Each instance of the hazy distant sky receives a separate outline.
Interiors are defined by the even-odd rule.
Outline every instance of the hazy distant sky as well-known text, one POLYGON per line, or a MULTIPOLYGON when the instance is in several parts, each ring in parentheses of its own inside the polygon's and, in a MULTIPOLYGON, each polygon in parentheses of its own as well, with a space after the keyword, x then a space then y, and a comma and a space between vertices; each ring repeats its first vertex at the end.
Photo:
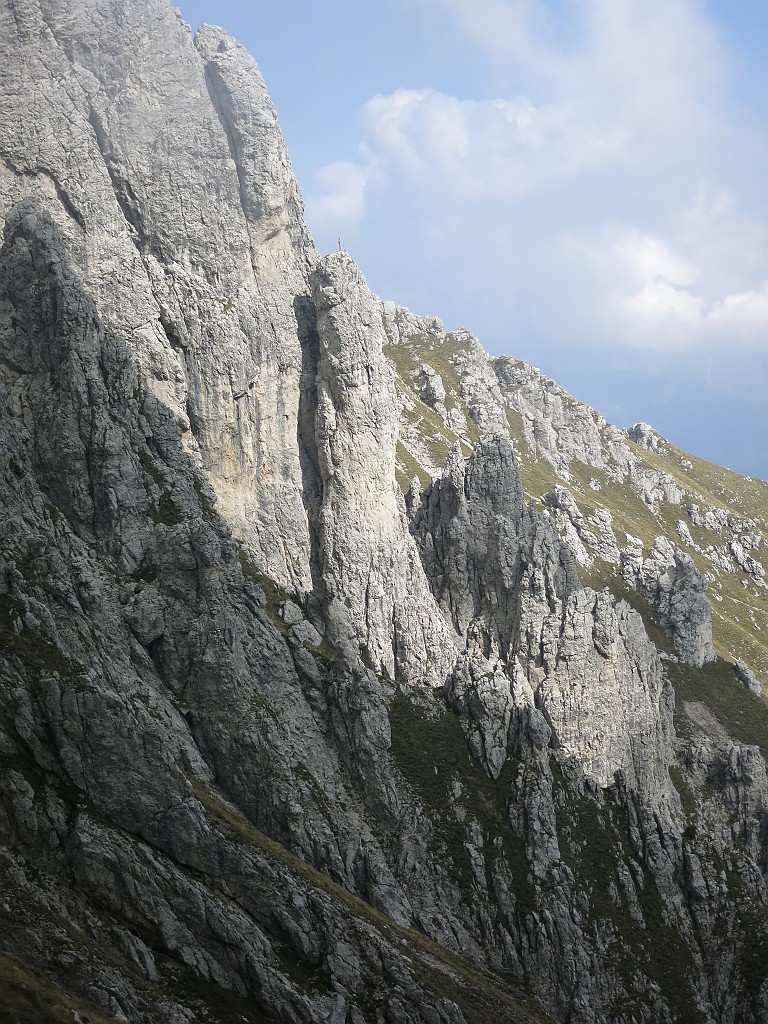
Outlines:
POLYGON ((336 237, 358 262, 375 293, 421 313, 439 315, 448 327, 467 326, 490 352, 511 354, 532 363, 622 427, 645 419, 679 446, 741 472, 768 478, 768 5, 766 0, 339 0, 315 4, 296 0, 184 0, 178 6, 193 28, 206 21, 226 27, 257 59, 272 95, 305 199, 308 225, 321 252, 336 248, 336 237))

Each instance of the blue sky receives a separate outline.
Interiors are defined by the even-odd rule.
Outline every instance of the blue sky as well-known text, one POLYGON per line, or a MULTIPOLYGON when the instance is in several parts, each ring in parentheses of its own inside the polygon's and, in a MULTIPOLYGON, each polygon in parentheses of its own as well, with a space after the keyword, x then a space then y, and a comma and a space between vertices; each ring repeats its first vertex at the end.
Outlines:
POLYGON ((768 478, 768 14, 765 0, 381 0, 377 3, 216 0, 185 0, 178 5, 193 29, 204 21, 224 25, 255 56, 270 89, 305 199, 307 221, 320 251, 335 249, 338 235, 381 297, 473 331, 491 353, 507 353, 530 361, 621 427, 645 419, 681 447, 741 472, 768 478))

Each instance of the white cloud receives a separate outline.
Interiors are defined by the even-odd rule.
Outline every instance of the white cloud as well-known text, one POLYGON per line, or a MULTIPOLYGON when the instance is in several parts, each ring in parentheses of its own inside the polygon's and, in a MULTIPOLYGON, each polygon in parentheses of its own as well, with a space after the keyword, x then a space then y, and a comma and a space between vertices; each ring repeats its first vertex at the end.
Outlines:
POLYGON ((594 296, 606 327, 606 339, 616 339, 631 347, 648 349, 709 350, 720 347, 732 348, 741 347, 768 350, 768 280, 758 281, 754 287, 732 293, 714 292, 702 286, 702 280, 717 277, 710 269, 705 274, 694 263, 697 253, 683 254, 670 240, 629 227, 615 226, 603 231, 599 239, 590 245, 571 239, 576 260, 586 260, 590 265, 601 296, 594 296))
POLYGON ((488 56, 504 63, 518 78, 522 74, 536 94, 550 100, 567 95, 589 97, 592 103, 642 116, 652 108, 659 114, 672 111, 681 103, 699 102, 722 90, 725 72, 724 62, 715 33, 697 0, 576 0, 567 4, 541 0, 430 0, 433 6, 453 16, 462 34, 473 40, 488 56))
POLYGON ((721 301, 713 304, 708 318, 712 326, 724 326, 737 338, 743 338, 768 351, 768 280, 763 282, 761 288, 728 295, 721 301))
POLYGON ((635 275, 647 283, 662 281, 674 287, 691 285, 698 275, 692 265, 675 253, 665 241, 647 234, 634 231, 619 233, 614 245, 615 250, 635 275))
MULTIPOLYGON (((554 36, 555 16, 541 0, 431 0, 433 5, 455 17, 458 27, 486 51, 505 61, 517 89, 510 95, 478 100, 449 95, 433 89, 401 89, 369 99, 362 111, 366 150, 376 157, 391 177, 414 187, 427 186, 435 201, 455 202, 478 196, 513 199, 542 186, 611 167, 627 171, 628 182, 641 173, 662 174, 667 181, 706 156, 719 124, 716 99, 725 89, 724 63, 714 33, 693 0, 580 0, 569 7, 575 19, 567 38, 554 36)), ((651 188, 665 187, 661 179, 651 188)))
MULTIPOLYGON (((443 279, 448 302, 461 291, 481 301, 476 320, 457 314, 493 345, 508 319, 513 295, 517 329, 537 334, 552 351, 574 338, 595 348, 628 350, 764 348, 768 334, 768 221, 740 202, 734 170, 743 143, 728 112, 728 62, 699 0, 412 0, 451 15, 458 30, 495 61, 491 98, 451 95, 433 88, 402 88, 370 98, 362 107, 359 161, 334 164, 320 172, 321 190, 307 202, 311 226, 358 224, 366 213, 366 232, 409 241, 398 257, 397 271, 407 280, 430 273, 443 279)), ((391 294, 408 302, 397 286, 391 294)), ((424 310, 451 316, 450 309, 424 310)))
POLYGON ((542 57, 540 44, 536 38, 534 25, 546 15, 546 7, 536 0, 433 0, 435 6, 448 11, 457 20, 462 32, 489 53, 506 56, 514 55, 527 60, 536 59, 540 62, 542 57))
POLYGON ((317 233, 356 233, 364 213, 365 204, 364 200, 367 181, 367 176, 362 167, 349 161, 336 161, 318 170, 314 177, 319 191, 305 198, 307 220, 317 233))
POLYGON ((569 103, 535 106, 528 97, 479 101, 463 100, 432 90, 399 90, 388 96, 375 96, 363 106, 363 121, 366 137, 365 148, 390 175, 406 182, 411 187, 426 188, 436 203, 454 202, 481 197, 513 200, 553 179, 563 179, 582 169, 619 161, 630 136, 623 126, 598 123, 585 124, 569 103))
POLYGON ((700 286, 710 293, 738 291, 747 282, 756 283, 765 272, 768 254, 768 227, 760 214, 748 213, 738 204, 732 191, 700 182, 691 201, 670 223, 670 230, 678 240, 679 246, 694 256, 698 265, 700 286))

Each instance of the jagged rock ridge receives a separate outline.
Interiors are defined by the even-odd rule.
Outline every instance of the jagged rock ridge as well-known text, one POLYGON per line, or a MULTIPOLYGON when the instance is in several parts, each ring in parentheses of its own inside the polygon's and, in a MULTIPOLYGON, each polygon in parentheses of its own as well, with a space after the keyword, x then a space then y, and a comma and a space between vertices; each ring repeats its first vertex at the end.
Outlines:
MULTIPOLYGON (((29 1006, 35 985, 65 1008, 95 1020, 464 1021, 553 1019, 592 1022, 713 1020, 749 1024, 766 1019, 766 747, 733 739, 705 699, 722 663, 713 662, 700 555, 760 589, 761 524, 748 508, 741 518, 684 493, 672 471, 645 462, 617 429, 515 360, 490 360, 467 331, 444 337, 440 323, 376 300, 346 253, 318 259, 300 216, 301 200, 257 65, 225 32, 205 26, 194 39, 166 2, 5 1, 0 10, 4 105, 0 111, 0 484, 5 515, 0 526, 0 1004, 29 1006), (616 532, 625 508, 608 508, 611 482, 630 479, 654 524, 663 524, 665 506, 688 500, 689 552, 640 538, 650 557, 616 532), (646 597, 676 646, 656 651, 637 611, 577 572, 616 565, 604 578, 647 615, 646 597), (524 498, 542 461, 560 473, 539 506, 524 498), (577 463, 590 465, 589 490, 607 505, 587 508, 577 463), (397 491, 405 469, 417 471, 423 485, 397 491)), ((764 706, 735 676, 736 695, 756 723, 764 706)), ((661 461, 665 443, 640 430, 634 440, 661 461)), ((761 666, 748 656, 739 676, 749 683, 761 666)))

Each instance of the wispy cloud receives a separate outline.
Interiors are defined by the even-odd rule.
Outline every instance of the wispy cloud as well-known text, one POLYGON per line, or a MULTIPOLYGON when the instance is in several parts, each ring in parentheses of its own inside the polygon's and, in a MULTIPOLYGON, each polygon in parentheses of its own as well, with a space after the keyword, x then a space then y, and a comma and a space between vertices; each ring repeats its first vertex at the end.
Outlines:
POLYGON ((338 233, 356 235, 364 212, 364 198, 368 174, 362 167, 350 161, 336 161, 322 168, 315 173, 316 190, 305 196, 305 202, 307 219, 313 230, 322 233, 338 233))
POLYGON ((535 0, 429 0, 435 8, 451 15, 457 22, 463 35, 472 40, 489 54, 506 58, 515 57, 537 67, 552 56, 547 50, 542 37, 542 29, 549 20, 549 13, 546 5, 535 0))
POLYGON ((366 152, 375 155, 379 166, 412 187, 424 188, 437 200, 516 199, 554 179, 566 177, 586 168, 620 160, 631 137, 624 126, 596 120, 586 126, 571 103, 536 105, 526 96, 481 101, 461 99, 431 90, 399 90, 389 96, 374 96, 363 108, 363 120, 366 136, 366 152))
POLYGON ((618 339, 629 347, 663 350, 678 349, 710 350, 722 347, 728 350, 738 347, 768 351, 768 280, 765 276, 766 228, 745 217, 736 207, 730 194, 723 191, 707 199, 707 190, 702 186, 688 208, 667 224, 667 234, 649 232, 633 226, 614 224, 602 228, 593 239, 573 235, 568 241, 573 266, 582 266, 596 286, 592 301, 603 322, 603 339, 611 346, 618 339))

